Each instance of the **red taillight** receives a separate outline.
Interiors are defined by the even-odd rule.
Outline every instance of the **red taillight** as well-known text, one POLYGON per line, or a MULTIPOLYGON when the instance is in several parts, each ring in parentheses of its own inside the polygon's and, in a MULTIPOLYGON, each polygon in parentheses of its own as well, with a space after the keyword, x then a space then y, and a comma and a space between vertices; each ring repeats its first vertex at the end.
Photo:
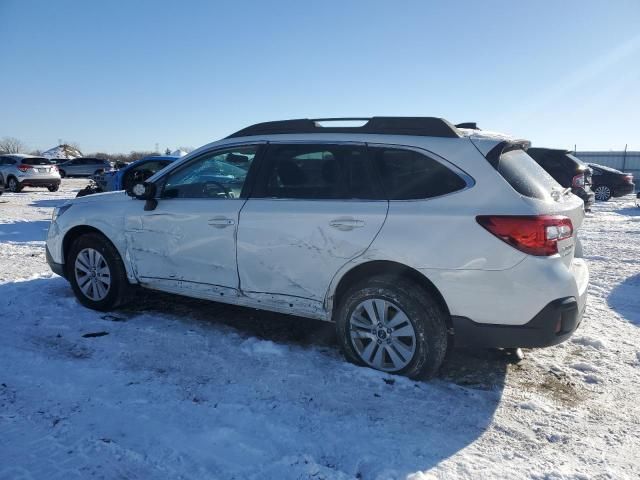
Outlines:
POLYGON ((627 183, 633 183, 633 175, 628 174, 630 175, 625 175, 625 179, 627 183))
POLYGON ((17 167, 20 171, 25 172, 28 170, 33 168, 32 166, 28 165, 27 165, 22 164, 17 167))
POLYGON ((576 188, 580 188, 585 186, 585 173, 581 173, 573 177, 572 182, 572 187, 576 188))
POLYGON ((480 216, 476 217, 477 222, 491 233, 510 245, 527 254, 538 256, 549 256, 558 253, 557 242, 572 237, 573 231, 572 222, 568 217, 560 216, 544 216, 480 216))

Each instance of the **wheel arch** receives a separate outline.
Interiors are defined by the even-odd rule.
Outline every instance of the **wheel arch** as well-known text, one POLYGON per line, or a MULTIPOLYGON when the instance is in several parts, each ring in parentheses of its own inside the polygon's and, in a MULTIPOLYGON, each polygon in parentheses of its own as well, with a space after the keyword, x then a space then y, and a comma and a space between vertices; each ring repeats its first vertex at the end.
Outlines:
POLYGON ((91 233, 97 233, 106 239, 121 256, 126 272, 130 282, 134 278, 131 273, 130 266, 126 256, 118 247, 116 243, 111 240, 108 235, 98 228, 90 225, 77 225, 66 232, 63 238, 62 245, 62 256, 65 266, 65 274, 69 264, 70 263, 66 260, 73 242, 82 236, 91 233))
POLYGON ((352 285, 364 279, 379 275, 397 275, 400 277, 408 279, 415 283, 435 299, 445 314, 447 324, 447 328, 452 328, 451 316, 447 303, 438 288, 422 273, 415 269, 404 264, 393 261, 385 260, 372 260, 357 265, 350 269, 340 276, 338 281, 332 282, 332 287, 327 295, 325 303, 331 318, 335 309, 339 304, 341 297, 347 290, 352 285))

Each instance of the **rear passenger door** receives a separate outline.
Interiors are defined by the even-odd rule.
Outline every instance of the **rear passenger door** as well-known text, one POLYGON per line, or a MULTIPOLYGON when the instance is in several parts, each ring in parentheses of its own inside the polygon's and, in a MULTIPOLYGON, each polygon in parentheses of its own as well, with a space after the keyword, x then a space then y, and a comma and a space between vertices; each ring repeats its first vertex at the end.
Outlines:
POLYGON ((343 265, 366 251, 383 225, 387 213, 388 203, 381 192, 365 144, 307 143, 271 143, 269 147, 257 181, 256 187, 240 213, 237 243, 237 258, 241 289, 247 296, 273 302, 281 301, 295 303, 295 298, 313 300, 320 307, 332 278, 343 265))

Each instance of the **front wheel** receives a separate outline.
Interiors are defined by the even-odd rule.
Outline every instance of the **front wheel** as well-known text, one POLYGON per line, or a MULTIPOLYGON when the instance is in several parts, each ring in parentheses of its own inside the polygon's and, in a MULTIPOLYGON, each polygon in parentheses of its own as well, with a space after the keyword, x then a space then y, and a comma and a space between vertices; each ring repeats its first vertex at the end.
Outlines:
POLYGON ((339 342, 348 360, 359 365, 368 366, 378 370, 407 376, 411 378, 430 378, 437 373, 445 357, 448 342, 445 313, 423 288, 411 281, 390 276, 379 276, 354 286, 345 293, 340 301, 337 311, 336 325, 339 342))
POLYGON ((129 287, 123 262, 117 250, 103 235, 92 233, 79 237, 73 244, 67 259, 67 276, 78 300, 85 306, 95 310, 108 311, 124 303, 129 287))
POLYGON ((8 181, 8 187, 11 192, 15 193, 19 193, 22 189, 22 187, 18 181, 14 177, 10 177, 8 181))
POLYGON ((604 185, 599 185, 594 191, 596 200, 603 201, 608 201, 611 197, 612 195, 611 190, 608 186, 604 185))
POLYGON ((55 192, 59 190, 59 185, 51 185, 47 187, 50 192, 55 192))

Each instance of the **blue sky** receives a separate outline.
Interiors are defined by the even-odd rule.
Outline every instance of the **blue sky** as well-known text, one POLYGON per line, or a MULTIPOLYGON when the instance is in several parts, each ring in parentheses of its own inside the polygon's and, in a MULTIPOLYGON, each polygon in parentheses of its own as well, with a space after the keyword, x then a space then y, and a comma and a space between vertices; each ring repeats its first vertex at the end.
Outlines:
POLYGON ((32 148, 48 149, 60 139, 78 142, 84 151, 124 152, 155 147, 200 146, 257 121, 302 117, 393 115, 441 116, 453 122, 477 121, 480 127, 512 133, 532 140, 535 145, 588 149, 640 149, 640 0, 496 1, 252 1, 58 1, 0 0, 0 136, 16 136, 32 148))

